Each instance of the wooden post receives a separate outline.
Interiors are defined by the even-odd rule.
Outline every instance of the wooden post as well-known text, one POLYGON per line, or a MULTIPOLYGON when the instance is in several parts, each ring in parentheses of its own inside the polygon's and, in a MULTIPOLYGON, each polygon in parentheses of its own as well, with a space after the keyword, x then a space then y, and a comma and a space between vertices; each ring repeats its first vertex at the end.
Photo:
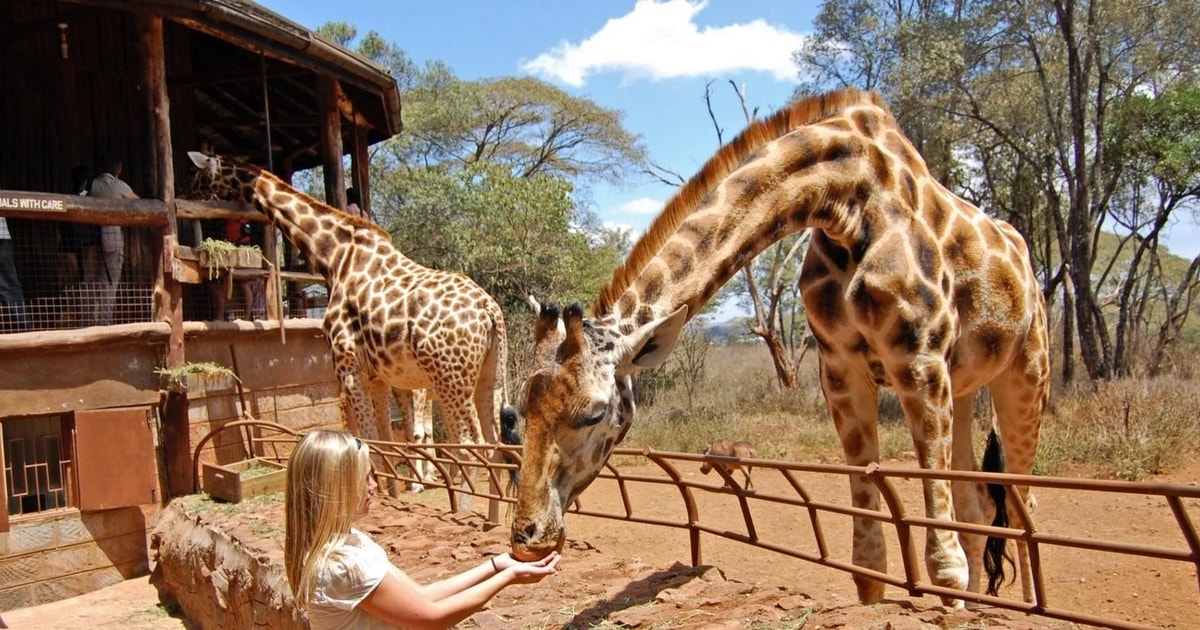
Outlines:
MULTIPOLYGON (((150 129, 150 147, 154 187, 157 197, 167 204, 168 221, 157 246, 161 248, 158 253, 154 295, 154 320, 168 322, 171 330, 164 363, 167 370, 185 364, 182 297, 182 285, 170 272, 177 232, 173 155, 170 134, 170 103, 166 78, 163 22, 160 16, 141 13, 136 17, 143 62, 143 80, 146 98, 146 113, 150 129)), ((162 410, 162 434, 160 438, 166 464, 163 502, 176 495, 190 493, 194 484, 191 471, 190 442, 188 427, 188 399, 186 393, 170 393, 165 398, 162 410)))
POLYGON ((367 129, 364 125, 355 124, 351 151, 351 162, 353 182, 359 193, 360 199, 360 207, 365 218, 373 218, 370 201, 370 166, 368 148, 367 129))
POLYGON ((263 257, 269 264, 268 273, 265 285, 264 297, 266 304, 266 320, 281 320, 281 336, 283 330, 282 321, 284 317, 280 292, 280 267, 285 263, 278 253, 276 228, 273 222, 264 225, 264 234, 262 248, 263 257))
POLYGON ((346 205, 345 190, 346 186, 342 159, 343 151, 341 127, 341 117, 337 104, 337 94, 338 88, 336 79, 329 76, 318 76, 318 97, 319 117, 321 124, 321 152, 324 176, 326 202, 339 209, 344 209, 346 205))

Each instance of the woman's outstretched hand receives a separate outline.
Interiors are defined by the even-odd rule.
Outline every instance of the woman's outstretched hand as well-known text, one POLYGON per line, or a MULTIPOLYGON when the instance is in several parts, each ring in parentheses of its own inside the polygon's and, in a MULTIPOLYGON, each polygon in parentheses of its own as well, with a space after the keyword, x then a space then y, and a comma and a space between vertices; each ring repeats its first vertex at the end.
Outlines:
POLYGON ((493 557, 495 566, 501 571, 509 570, 514 577, 513 582, 518 583, 535 583, 550 575, 557 574, 557 566, 562 557, 556 550, 542 559, 532 562, 520 562, 507 553, 493 557))

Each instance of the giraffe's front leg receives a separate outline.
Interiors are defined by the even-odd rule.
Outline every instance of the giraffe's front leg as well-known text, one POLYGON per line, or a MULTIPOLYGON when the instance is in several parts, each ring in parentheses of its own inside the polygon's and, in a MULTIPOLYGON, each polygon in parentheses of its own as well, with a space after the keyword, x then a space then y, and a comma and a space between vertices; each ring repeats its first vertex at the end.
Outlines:
MULTIPOLYGON (((952 441, 952 420, 949 376, 943 364, 936 364, 925 368, 922 378, 913 380, 924 385, 920 390, 900 394, 900 401, 913 438, 919 464, 922 468, 937 471, 950 470, 952 441)), ((955 531, 931 528, 926 531, 926 568, 934 585, 966 591, 970 579, 966 555, 955 531)), ((951 482, 945 479, 923 480, 924 510, 928 518, 946 521, 954 520, 951 482)), ((963 608, 963 600, 943 597, 943 604, 963 608)))
MULTIPOLYGON (((432 412, 432 400, 426 389, 407 390, 396 389, 395 394, 403 425, 403 434, 409 443, 420 446, 426 446, 433 443, 432 412)), ((409 483, 409 490, 414 493, 423 492, 426 483, 431 482, 433 468, 429 461, 421 456, 412 461, 413 474, 417 480, 409 483)))
POLYGON ((335 371, 341 385, 341 404, 344 424, 351 433, 369 440, 379 439, 374 414, 374 407, 361 366, 352 345, 333 342, 331 348, 335 363, 335 371))
MULTIPOLYGON (((851 371, 830 366, 826 358, 822 357, 821 375, 823 389, 848 465, 865 466, 878 461, 877 419, 878 415, 877 390, 873 383, 851 371)), ((856 516, 853 521, 852 561, 854 565, 880 573, 887 573, 887 552, 880 521, 856 516)), ((862 476, 850 476, 851 500, 854 507, 867 510, 880 511, 880 492, 873 482, 862 476)), ((854 575, 854 580, 860 602, 868 605, 883 600, 885 583, 866 576, 854 575)))

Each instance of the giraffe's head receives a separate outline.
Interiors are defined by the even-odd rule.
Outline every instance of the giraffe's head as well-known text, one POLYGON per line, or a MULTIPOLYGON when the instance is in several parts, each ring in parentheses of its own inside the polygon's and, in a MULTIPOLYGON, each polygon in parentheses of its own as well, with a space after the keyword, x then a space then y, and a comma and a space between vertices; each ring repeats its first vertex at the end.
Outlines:
POLYGON ((525 443, 517 504, 514 513, 511 537, 513 556, 525 560, 538 559, 561 547, 565 539, 564 511, 596 477, 614 448, 625 436, 636 413, 631 380, 638 369, 660 365, 671 351, 687 318, 686 305, 663 317, 624 321, 612 316, 594 320, 584 318, 582 309, 577 303, 560 312, 556 305, 540 305, 534 331, 535 353, 533 370, 521 389, 520 406, 525 422, 525 443))
POLYGON ((253 181, 257 175, 256 170, 216 155, 212 155, 197 151, 189 151, 188 156, 196 168, 189 190, 183 195, 187 198, 198 200, 219 200, 249 202, 253 197, 253 181))

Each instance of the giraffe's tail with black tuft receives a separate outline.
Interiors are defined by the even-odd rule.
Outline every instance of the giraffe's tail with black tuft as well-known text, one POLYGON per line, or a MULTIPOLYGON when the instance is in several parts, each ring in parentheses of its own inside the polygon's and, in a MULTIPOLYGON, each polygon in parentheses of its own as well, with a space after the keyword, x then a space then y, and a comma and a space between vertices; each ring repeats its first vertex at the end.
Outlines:
MULTIPOLYGON (((1015 564, 1011 555, 1008 551, 1006 538, 995 536, 989 536, 986 541, 984 555, 984 568, 988 577, 987 594, 993 596, 998 595, 998 590, 1005 578, 1005 561, 1014 568, 1014 580, 1015 578, 1015 564)), ((1005 469, 1003 447, 994 427, 988 438, 984 453, 981 467, 984 472, 1004 473, 1005 469)), ((1005 485, 988 483, 986 487, 989 495, 995 504, 995 516, 992 523, 993 527, 1009 527, 1009 518, 1007 512, 1007 490, 1005 485)))

